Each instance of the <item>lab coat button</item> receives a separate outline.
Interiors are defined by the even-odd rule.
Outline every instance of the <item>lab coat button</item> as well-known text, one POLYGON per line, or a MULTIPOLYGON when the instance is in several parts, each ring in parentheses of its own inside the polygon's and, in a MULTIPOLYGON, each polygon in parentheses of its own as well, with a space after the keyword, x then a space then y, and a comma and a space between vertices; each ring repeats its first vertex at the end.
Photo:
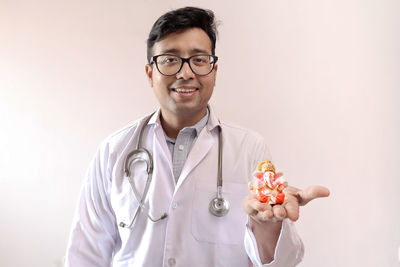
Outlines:
POLYGON ((178 207, 178 203, 174 202, 172 204, 172 208, 175 209, 178 207))
POLYGON ((184 148, 184 145, 179 145, 178 148, 181 152, 184 148))
POLYGON ((169 258, 168 260, 168 264, 171 265, 171 266, 176 264, 176 260, 173 258, 169 258))

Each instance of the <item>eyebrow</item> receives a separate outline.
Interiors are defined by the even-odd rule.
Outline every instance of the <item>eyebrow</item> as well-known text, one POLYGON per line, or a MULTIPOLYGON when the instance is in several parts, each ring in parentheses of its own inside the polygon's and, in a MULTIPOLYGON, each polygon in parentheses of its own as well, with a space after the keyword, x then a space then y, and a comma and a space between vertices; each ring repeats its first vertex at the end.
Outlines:
MULTIPOLYGON (((193 54, 200 53, 210 54, 209 53, 207 50, 195 48, 189 51, 193 54)), ((166 53, 170 53, 179 54, 180 50, 173 48, 171 49, 164 50, 163 49, 162 54, 166 53)))

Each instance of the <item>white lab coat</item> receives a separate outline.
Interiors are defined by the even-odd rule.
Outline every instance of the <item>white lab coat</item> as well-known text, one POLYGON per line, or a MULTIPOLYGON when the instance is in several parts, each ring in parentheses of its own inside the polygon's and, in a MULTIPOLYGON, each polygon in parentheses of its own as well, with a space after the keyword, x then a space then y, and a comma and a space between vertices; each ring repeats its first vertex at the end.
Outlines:
MULTIPOLYGON (((126 155, 134 149, 143 119, 137 121, 107 138, 100 146, 89 168, 81 193, 73 223, 66 258, 66 266, 76 267, 105 266, 189 266, 193 267, 218 266, 248 266, 248 255, 256 266, 261 266, 255 239, 251 231, 246 225, 248 218, 242 207, 242 201, 249 192, 247 185, 258 162, 270 158, 268 150, 261 136, 251 131, 219 122, 210 108, 210 118, 208 123, 199 135, 190 152, 177 183, 173 176, 171 155, 166 143, 163 131, 158 119, 159 111, 154 114, 144 131, 142 145, 151 151, 154 161, 154 168, 152 180, 145 203, 153 217, 158 218, 165 212, 169 213, 166 219, 152 223, 141 210, 131 229, 118 227, 120 221, 129 224, 138 205, 128 180, 124 175, 123 168, 126 155), (216 196, 218 157, 218 124, 222 126, 223 146, 223 197, 230 201, 230 211, 225 217, 214 217, 208 210, 210 200, 216 196)), ((303 255, 303 245, 293 225, 289 220, 284 220, 275 253, 275 260, 264 266, 279 267, 293 266, 300 262, 303 255)), ((145 165, 139 163, 132 170, 135 183, 141 195, 146 180, 145 165)))

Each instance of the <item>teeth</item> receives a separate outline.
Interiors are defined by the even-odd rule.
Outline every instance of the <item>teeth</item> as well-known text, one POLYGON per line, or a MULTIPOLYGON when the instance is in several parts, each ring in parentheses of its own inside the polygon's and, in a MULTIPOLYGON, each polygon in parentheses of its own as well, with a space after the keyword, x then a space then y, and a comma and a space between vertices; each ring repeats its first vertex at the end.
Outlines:
POLYGON ((179 88, 176 88, 175 91, 178 92, 183 93, 187 93, 196 91, 196 89, 179 88))

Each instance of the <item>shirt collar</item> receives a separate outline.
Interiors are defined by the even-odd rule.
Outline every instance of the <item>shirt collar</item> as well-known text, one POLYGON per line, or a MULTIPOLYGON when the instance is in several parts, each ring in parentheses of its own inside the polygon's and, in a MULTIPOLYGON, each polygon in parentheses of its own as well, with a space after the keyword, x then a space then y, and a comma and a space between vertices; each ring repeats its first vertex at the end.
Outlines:
POLYGON ((184 127, 187 128, 194 128, 196 132, 196 136, 198 136, 201 131, 206 125, 208 121, 209 117, 209 111, 207 107, 206 114, 206 115, 198 122, 194 125, 190 127, 184 127))
MULTIPOLYGON (((207 107, 207 112, 206 116, 202 118, 197 124, 192 126, 198 128, 195 126, 198 124, 204 119, 205 119, 205 124, 206 130, 211 131, 218 126, 220 126, 220 122, 218 118, 217 118, 213 109, 209 104, 207 107)), ((160 116, 161 114, 160 108, 158 108, 153 114, 149 121, 148 125, 152 125, 153 124, 157 127, 161 126, 160 116)), ((196 130, 197 134, 199 134, 199 132, 197 128, 196 130)), ((204 127, 202 124, 200 130, 204 127)))

